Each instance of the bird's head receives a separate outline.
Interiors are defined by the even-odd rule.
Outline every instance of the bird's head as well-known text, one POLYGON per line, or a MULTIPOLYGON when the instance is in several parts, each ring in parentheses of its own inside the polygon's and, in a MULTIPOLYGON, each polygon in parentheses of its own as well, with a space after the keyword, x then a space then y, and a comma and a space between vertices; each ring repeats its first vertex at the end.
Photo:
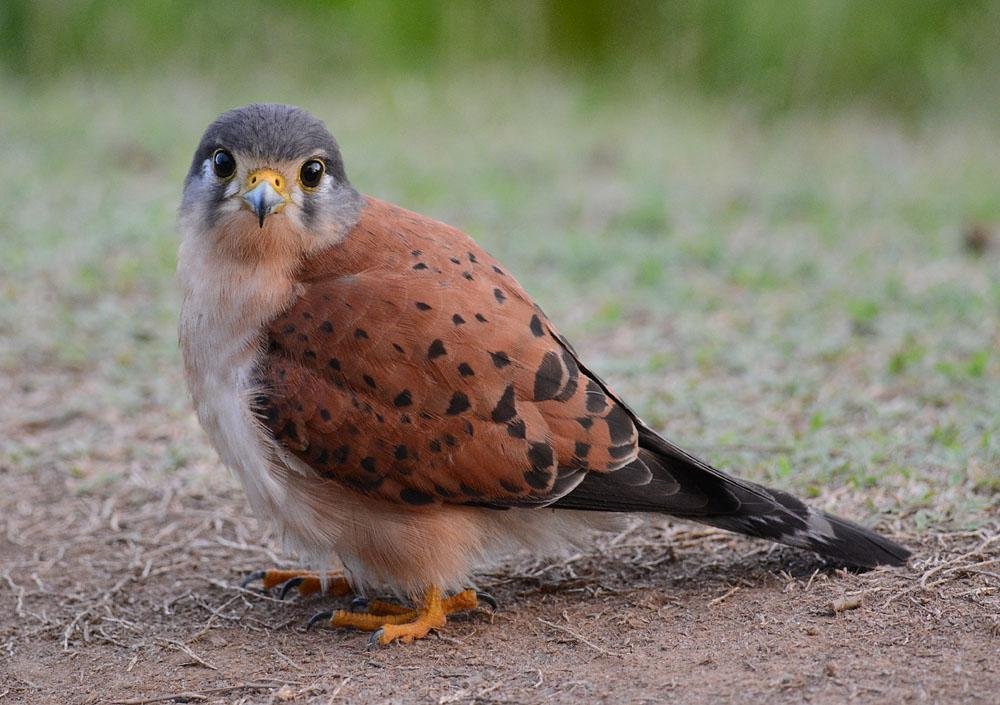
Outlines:
POLYGON ((322 122, 299 108, 277 104, 253 104, 224 113, 206 129, 195 154, 185 182, 180 215, 181 226, 187 240, 200 240, 240 258, 254 260, 274 252, 301 254, 338 240, 356 222, 363 198, 349 184, 337 143, 322 122))

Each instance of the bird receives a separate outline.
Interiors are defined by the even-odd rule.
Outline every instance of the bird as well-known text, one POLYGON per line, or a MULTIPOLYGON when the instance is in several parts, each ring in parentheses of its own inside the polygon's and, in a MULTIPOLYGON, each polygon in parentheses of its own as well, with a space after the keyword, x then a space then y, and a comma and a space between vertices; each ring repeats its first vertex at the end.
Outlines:
POLYGON ((459 229, 357 191, 348 180, 339 146, 322 121, 296 106, 259 103, 226 111, 207 127, 198 145, 185 180, 179 215, 178 277, 183 294, 178 334, 185 376, 197 418, 223 462, 241 481, 253 512, 274 524, 285 545, 308 569, 255 571, 247 578, 304 594, 359 595, 350 609, 321 612, 310 622, 368 631, 374 646, 413 641, 445 626, 449 615, 483 606, 496 609, 495 600, 469 586, 476 567, 518 546, 541 552, 579 544, 614 519, 629 513, 670 516, 810 550, 841 564, 861 568, 905 565, 910 551, 867 528, 808 506, 790 494, 726 474, 657 433, 589 367, 507 268, 459 229), (373 589, 398 600, 367 600, 373 589))

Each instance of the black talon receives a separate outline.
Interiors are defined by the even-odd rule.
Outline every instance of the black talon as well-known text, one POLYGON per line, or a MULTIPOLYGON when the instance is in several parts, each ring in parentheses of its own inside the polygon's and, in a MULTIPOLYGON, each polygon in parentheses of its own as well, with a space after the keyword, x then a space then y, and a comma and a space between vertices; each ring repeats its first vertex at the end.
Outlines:
POLYGON ((258 570, 251 573, 244 578, 240 583, 240 589, 246 589, 249 584, 258 580, 263 580, 267 572, 262 570, 258 570))
POLYGON ((477 600, 484 602, 488 605, 492 612, 498 611, 499 605, 496 599, 491 595, 489 593, 476 591, 477 600))
POLYGON ((304 581, 304 577, 298 576, 290 579, 283 584, 279 595, 278 599, 284 600, 288 592, 299 585, 304 581))
POLYGON ((350 601, 349 610, 352 612, 366 612, 369 602, 367 598, 360 596, 356 596, 350 601))
POLYGON ((316 614, 311 618, 307 624, 306 631, 310 631, 313 626, 317 623, 322 621, 331 619, 333 614, 332 611, 323 611, 316 614))
POLYGON ((368 650, 378 649, 381 645, 379 641, 384 633, 384 628, 379 628, 371 634, 368 640, 368 650))

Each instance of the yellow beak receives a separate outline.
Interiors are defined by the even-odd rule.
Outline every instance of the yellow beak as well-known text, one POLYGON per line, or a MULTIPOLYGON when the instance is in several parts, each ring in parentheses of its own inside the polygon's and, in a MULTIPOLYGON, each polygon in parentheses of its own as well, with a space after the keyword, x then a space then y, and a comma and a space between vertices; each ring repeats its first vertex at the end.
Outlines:
POLYGON ((258 169, 248 175, 244 186, 243 201, 258 218, 260 227, 263 227, 264 220, 267 215, 280 212, 289 200, 287 188, 287 180, 279 173, 270 169, 258 169))

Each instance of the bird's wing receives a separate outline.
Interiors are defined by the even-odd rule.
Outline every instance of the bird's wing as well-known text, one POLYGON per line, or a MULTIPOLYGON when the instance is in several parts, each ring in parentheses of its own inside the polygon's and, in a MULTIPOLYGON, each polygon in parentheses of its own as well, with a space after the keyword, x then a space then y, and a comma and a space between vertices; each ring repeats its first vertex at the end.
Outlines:
POLYGON ((300 275, 301 295, 292 307, 269 325, 255 408, 278 442, 319 475, 366 494, 404 504, 468 503, 499 507, 545 505, 573 490, 588 473, 613 473, 621 483, 648 483, 650 473, 638 455, 638 434, 632 415, 578 365, 573 352, 515 280, 467 236, 447 225, 369 198, 360 221, 343 242, 307 260, 300 275))

